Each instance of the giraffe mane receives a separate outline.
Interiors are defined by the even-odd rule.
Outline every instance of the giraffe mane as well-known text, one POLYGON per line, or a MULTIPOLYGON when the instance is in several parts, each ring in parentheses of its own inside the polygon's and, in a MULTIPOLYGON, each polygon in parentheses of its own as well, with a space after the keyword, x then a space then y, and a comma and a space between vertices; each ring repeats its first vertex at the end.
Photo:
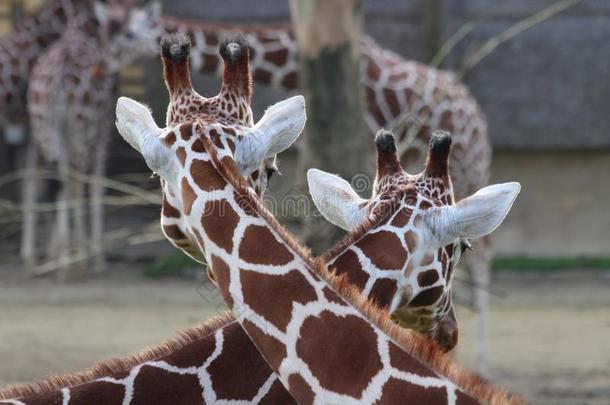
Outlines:
POLYGON ((0 401, 13 398, 21 398, 41 395, 57 391, 62 388, 68 388, 91 382, 94 380, 114 374, 128 371, 137 365, 164 357, 191 344, 196 341, 202 339, 218 330, 235 321, 229 310, 222 314, 214 317, 195 327, 180 331, 177 336, 158 345, 152 346, 140 352, 121 358, 114 358, 99 362, 84 371, 53 376, 28 384, 23 384, 10 386, 0 391, 0 401))
MULTIPOLYGON (((226 157, 221 160, 218 158, 217 149, 209 137, 200 133, 199 136, 215 167, 221 176, 233 186, 238 197, 263 219, 295 253, 299 255, 312 270, 325 279, 334 290, 351 304, 382 331, 389 336, 391 340, 410 355, 424 364, 443 377, 449 380, 466 393, 476 398, 481 399, 491 404, 522 404, 526 402, 520 397, 510 393, 505 389, 494 386, 479 376, 456 364, 449 355, 443 353, 433 341, 429 340, 413 331, 400 327, 391 320, 388 313, 380 308, 374 301, 369 300, 343 276, 336 276, 329 270, 324 261, 314 259, 309 250, 298 243, 289 231, 279 223, 275 217, 270 213, 241 175, 234 160, 226 157)), ((365 224, 358 230, 365 233, 366 226, 371 224, 365 224)))

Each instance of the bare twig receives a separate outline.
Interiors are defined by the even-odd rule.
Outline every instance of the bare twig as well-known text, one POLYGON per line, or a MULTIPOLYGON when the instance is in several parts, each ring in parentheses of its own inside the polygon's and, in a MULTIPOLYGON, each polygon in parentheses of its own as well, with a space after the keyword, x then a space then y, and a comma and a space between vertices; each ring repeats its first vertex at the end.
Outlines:
POLYGON ((430 61, 429 65, 433 67, 439 67, 443 62, 456 45, 462 40, 473 30, 475 25, 471 22, 466 22, 449 38, 443 44, 430 61))
POLYGON ((130 184, 107 178, 85 175, 77 173, 64 173, 47 170, 34 170, 36 171, 20 170, 0 177, 0 188, 6 184, 23 178, 31 173, 42 179, 60 180, 66 178, 88 184, 101 184, 106 188, 122 192, 126 194, 136 196, 155 205, 159 205, 161 201, 158 193, 152 192, 140 187, 134 186, 130 184))
POLYGON ((489 39, 476 51, 466 57, 460 69, 456 74, 457 79, 461 80, 466 74, 499 46, 525 31, 567 9, 581 2, 583 0, 561 0, 542 10, 518 22, 499 34, 489 39))
MULTIPOLYGON (((104 244, 107 248, 114 246, 131 246, 155 242, 165 239, 159 228, 158 222, 156 221, 145 225, 140 229, 134 232, 132 228, 123 228, 116 230, 107 233, 104 239, 104 244)), ((33 272, 33 276, 42 276, 60 269, 65 266, 85 261, 94 256, 86 248, 84 250, 70 256, 66 259, 65 258, 48 261, 37 267, 33 272)))

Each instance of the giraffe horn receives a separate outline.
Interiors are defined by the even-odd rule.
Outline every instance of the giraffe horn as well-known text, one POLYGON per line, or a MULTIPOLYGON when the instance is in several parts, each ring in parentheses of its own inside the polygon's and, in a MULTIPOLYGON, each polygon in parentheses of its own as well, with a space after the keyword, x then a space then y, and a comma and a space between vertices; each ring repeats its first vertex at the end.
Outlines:
POLYGON ((249 97, 252 93, 252 81, 249 69, 249 48, 247 40, 243 34, 238 34, 232 37, 228 37, 223 40, 219 46, 219 52, 224 62, 224 68, 222 80, 223 91, 231 90, 236 91, 249 97))
POLYGON ((394 137, 391 132, 381 128, 376 134, 375 139, 375 143, 377 155, 377 178, 379 179, 385 176, 395 174, 403 171, 400 165, 400 162, 397 154, 397 150, 394 137))
POLYGON ((304 97, 299 95, 282 101, 268 108, 262 118, 257 122, 255 126, 247 130, 241 140, 236 146, 235 159, 244 175, 249 175, 252 171, 257 169, 263 159, 272 157, 289 147, 298 137, 304 128, 306 119, 305 101, 304 97))
POLYGON ((164 37, 161 41, 161 51, 163 66, 163 72, 166 85, 170 94, 170 97, 180 90, 187 90, 192 88, 189 66, 189 59, 191 47, 190 39, 187 35, 175 33, 164 37))
POLYGON ((449 179, 449 157, 452 141, 452 139, 449 133, 444 131, 435 131, 430 139, 427 159, 425 165, 424 174, 428 177, 436 177, 445 179, 449 179))

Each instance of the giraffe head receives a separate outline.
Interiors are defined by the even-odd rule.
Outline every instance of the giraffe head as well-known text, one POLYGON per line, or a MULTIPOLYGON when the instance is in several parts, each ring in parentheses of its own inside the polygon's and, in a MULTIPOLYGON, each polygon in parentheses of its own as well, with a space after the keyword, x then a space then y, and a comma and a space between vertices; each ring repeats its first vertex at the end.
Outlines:
MULTIPOLYGON (((252 80, 249 68, 249 47, 244 35, 227 36, 219 45, 219 52, 224 64, 221 91, 217 96, 209 98, 201 96, 193 89, 190 74, 189 59, 191 51, 191 42, 188 36, 181 34, 172 34, 163 38, 161 42, 161 51, 164 69, 164 78, 170 97, 170 103, 168 107, 166 125, 201 119, 211 122, 217 121, 227 125, 238 125, 253 126, 253 121, 251 108, 252 80)), ((274 173, 278 171, 274 156, 263 160, 258 170, 253 171, 249 179, 251 185, 260 197, 264 193, 270 179, 274 173)))
POLYGON ((98 30, 102 45, 105 50, 105 59, 110 71, 117 72, 121 67, 130 63, 142 56, 153 55, 157 49, 159 37, 162 29, 158 22, 161 10, 160 3, 152 2, 141 8, 134 7, 131 1, 112 1, 105 3, 96 0, 93 4, 95 17, 98 23, 98 30))
POLYGON ((218 158, 230 165, 235 165, 235 169, 244 176, 248 176, 259 167, 261 161, 279 153, 291 145, 297 138, 304 126, 305 120, 305 104, 303 96, 296 96, 276 104, 268 109, 260 120, 253 127, 224 125, 217 122, 209 123, 201 120, 177 125, 164 130, 157 127, 148 108, 140 103, 124 97, 118 99, 116 112, 117 118, 116 125, 122 137, 143 155, 150 169, 159 174, 164 184, 164 190, 173 190, 173 206, 178 217, 183 220, 180 229, 189 240, 196 246, 199 239, 189 226, 189 221, 193 204, 197 197, 192 185, 194 184, 205 193, 214 192, 222 193, 218 182, 214 183, 219 175, 215 171, 205 145, 212 142, 219 154, 218 158))
POLYGON ((471 238, 478 238, 491 232, 504 220, 520 189, 519 183, 507 183, 485 187, 473 195, 455 204, 448 169, 448 160, 452 137, 445 133, 436 133, 431 137, 425 169, 419 175, 410 175, 402 169, 396 151, 394 139, 391 133, 381 130, 376 134, 377 169, 372 198, 367 200, 360 197, 346 181, 334 175, 313 169, 308 172, 308 181, 311 194, 316 205, 325 218, 339 227, 351 231, 366 225, 370 227, 363 238, 355 242, 352 248, 358 250, 360 266, 364 262, 376 267, 375 277, 391 280, 383 305, 388 306, 394 320, 402 326, 417 330, 431 336, 447 351, 457 344, 458 327, 451 301, 451 285, 453 269, 471 238), (401 250, 406 253, 397 257, 394 253, 401 250))
MULTIPOLYGON (((204 97, 193 88, 190 73, 191 40, 187 35, 175 33, 163 37, 161 41, 161 54, 163 65, 165 83, 170 97, 166 118, 166 125, 172 126, 177 124, 202 120, 209 124, 215 123, 227 126, 237 125, 251 128, 253 124, 251 106, 251 78, 249 70, 249 47, 243 36, 238 35, 229 37, 221 42, 219 51, 224 63, 221 92, 213 97, 204 97)), ((161 222, 163 231, 170 242, 197 261, 203 262, 204 258, 197 246, 197 241, 188 232, 185 219, 180 210, 183 204, 181 194, 174 189, 171 184, 161 179, 163 194, 163 204, 161 222)), ((247 167, 240 164, 240 168, 249 172, 242 171, 258 195, 262 195, 266 188, 268 181, 277 169, 274 163, 274 157, 266 157, 261 161, 250 162, 247 167), (253 170, 250 164, 257 164, 259 168, 253 170)))

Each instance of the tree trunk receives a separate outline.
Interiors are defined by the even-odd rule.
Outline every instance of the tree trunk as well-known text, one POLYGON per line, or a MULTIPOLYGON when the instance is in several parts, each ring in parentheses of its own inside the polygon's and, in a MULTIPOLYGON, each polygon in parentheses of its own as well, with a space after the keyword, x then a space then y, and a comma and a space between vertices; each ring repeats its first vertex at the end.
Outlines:
MULTIPOLYGON (((362 13, 360 0, 291 0, 292 17, 298 45, 300 60, 300 85, 306 100, 308 118, 305 137, 302 143, 299 166, 302 186, 306 170, 312 167, 338 174, 350 181, 357 175, 370 174, 370 141, 364 124, 360 80, 360 44, 362 13)), ((318 254, 342 233, 325 223, 324 219, 310 212, 305 221, 305 241, 318 254)), ((357 191, 366 194, 369 182, 365 182, 367 186, 357 191)))

